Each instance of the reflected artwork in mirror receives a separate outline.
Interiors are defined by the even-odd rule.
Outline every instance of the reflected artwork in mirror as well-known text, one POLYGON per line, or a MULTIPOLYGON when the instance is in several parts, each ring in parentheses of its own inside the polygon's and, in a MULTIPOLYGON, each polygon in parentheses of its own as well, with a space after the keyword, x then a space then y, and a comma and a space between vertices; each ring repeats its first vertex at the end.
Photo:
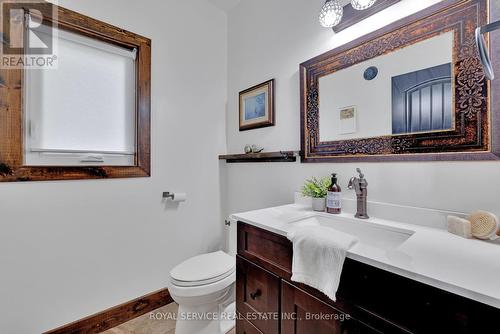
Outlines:
POLYGON ((474 32, 477 26, 487 22, 489 14, 488 0, 447 0, 310 60, 300 65, 301 87, 301 119, 302 161, 306 162, 347 161, 456 160, 497 160, 500 155, 500 149, 489 131, 500 128, 500 123, 495 111, 499 107, 490 103, 490 92, 498 83, 494 82, 489 87, 479 60, 474 40, 474 32))

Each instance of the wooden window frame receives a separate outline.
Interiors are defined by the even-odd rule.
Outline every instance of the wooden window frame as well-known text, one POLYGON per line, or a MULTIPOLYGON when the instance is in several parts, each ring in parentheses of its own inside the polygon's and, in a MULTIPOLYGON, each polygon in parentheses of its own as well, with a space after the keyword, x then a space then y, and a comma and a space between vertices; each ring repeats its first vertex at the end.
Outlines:
POLYGON ((132 49, 137 48, 136 73, 136 143, 135 166, 24 166, 23 136, 23 69, 0 69, 0 182, 62 180, 121 178, 150 177, 151 156, 150 138, 151 124, 151 40, 147 38, 56 5, 46 2, 41 10, 44 23, 51 23, 59 29, 65 30, 95 39, 132 49))

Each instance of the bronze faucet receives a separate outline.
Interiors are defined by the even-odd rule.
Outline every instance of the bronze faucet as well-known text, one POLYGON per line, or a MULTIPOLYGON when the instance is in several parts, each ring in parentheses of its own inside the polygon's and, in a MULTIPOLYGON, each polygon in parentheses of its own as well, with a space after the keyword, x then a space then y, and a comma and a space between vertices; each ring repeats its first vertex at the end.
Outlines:
POLYGON ((356 193, 357 199, 357 212, 355 215, 356 218, 363 219, 369 219, 367 212, 367 189, 368 183, 364 177, 364 175, 358 167, 357 172, 359 173, 359 177, 354 177, 350 179, 348 186, 349 189, 354 189, 356 193))

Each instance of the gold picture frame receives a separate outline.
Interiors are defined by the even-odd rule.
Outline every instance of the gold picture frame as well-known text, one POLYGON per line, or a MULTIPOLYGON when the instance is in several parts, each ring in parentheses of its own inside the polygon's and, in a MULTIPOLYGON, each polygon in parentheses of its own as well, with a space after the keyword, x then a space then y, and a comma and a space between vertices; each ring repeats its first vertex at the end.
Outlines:
POLYGON ((275 95, 275 79, 270 80, 240 92, 239 95, 239 130, 242 131, 272 126, 275 125, 275 95))

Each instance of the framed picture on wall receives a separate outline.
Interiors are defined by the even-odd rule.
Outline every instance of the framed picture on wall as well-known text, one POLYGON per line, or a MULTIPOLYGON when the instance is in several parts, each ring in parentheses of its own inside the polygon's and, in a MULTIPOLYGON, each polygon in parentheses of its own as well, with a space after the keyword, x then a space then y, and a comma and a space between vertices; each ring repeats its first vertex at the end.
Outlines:
POLYGON ((239 130, 242 131, 270 126, 275 126, 275 119, 274 88, 275 80, 272 79, 243 91, 239 93, 239 130))

